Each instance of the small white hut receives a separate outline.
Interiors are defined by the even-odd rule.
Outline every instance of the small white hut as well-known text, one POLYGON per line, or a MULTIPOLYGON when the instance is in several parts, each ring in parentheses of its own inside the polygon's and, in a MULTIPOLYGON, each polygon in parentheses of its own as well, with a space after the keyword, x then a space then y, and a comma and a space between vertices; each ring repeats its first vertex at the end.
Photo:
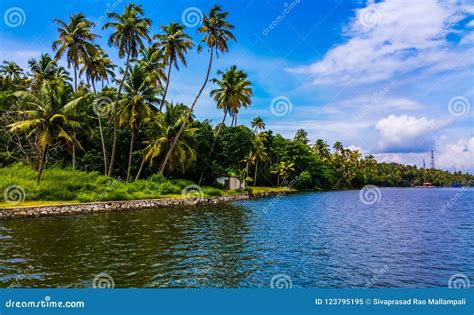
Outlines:
POLYGON ((241 189, 245 188, 245 182, 241 182, 238 177, 228 175, 224 175, 220 177, 218 177, 216 181, 220 184, 224 185, 225 188, 232 190, 238 189, 240 188, 241 189))

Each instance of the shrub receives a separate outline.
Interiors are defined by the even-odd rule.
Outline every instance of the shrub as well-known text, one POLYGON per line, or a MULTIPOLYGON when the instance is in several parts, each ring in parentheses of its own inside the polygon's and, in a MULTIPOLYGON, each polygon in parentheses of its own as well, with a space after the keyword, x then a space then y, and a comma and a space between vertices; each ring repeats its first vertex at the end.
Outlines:
POLYGON ((222 196, 224 194, 223 191, 217 188, 211 187, 205 187, 203 188, 203 192, 205 195, 212 196, 222 196))

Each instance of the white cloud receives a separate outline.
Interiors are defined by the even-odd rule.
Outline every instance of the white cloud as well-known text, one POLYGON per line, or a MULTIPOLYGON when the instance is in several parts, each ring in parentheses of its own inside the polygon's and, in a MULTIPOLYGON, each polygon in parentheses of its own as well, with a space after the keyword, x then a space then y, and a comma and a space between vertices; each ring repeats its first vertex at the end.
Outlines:
POLYGON ((474 20, 472 20, 466 24, 466 27, 469 27, 474 28, 474 20))
POLYGON ((41 55, 41 51, 31 50, 9 50, 11 51, 0 50, 0 60, 3 60, 14 61, 21 67, 25 70, 29 69, 28 68, 28 61, 32 58, 37 58, 41 55))
POLYGON ((439 149, 439 153, 437 153, 436 161, 437 167, 449 170, 458 169, 456 170, 471 171, 474 169, 474 137, 467 139, 462 139, 457 142, 458 143, 448 144, 439 149))
POLYGON ((378 121, 375 127, 375 129, 379 131, 380 136, 379 149, 380 152, 394 153, 405 152, 425 152, 433 148, 435 144, 435 137, 434 133, 440 128, 446 126, 450 122, 440 122, 425 117, 417 118, 413 116, 402 115, 402 116, 389 115, 389 116, 378 121))
POLYGON ((377 13, 378 23, 374 26, 368 26, 360 21, 365 8, 359 9, 347 28, 348 41, 328 51, 323 59, 310 65, 290 70, 294 72, 313 75, 313 84, 355 84, 376 82, 396 78, 402 74, 422 69, 430 73, 434 73, 462 67, 473 63, 472 58, 468 58, 469 52, 473 53, 474 49, 465 47, 461 49, 446 41, 446 35, 454 31, 454 25, 449 24, 450 19, 457 16, 457 22, 465 18, 465 11, 462 6, 452 2, 439 2, 435 0, 414 1, 410 0, 388 0, 384 2, 373 3, 369 2, 369 7, 374 9, 377 13))

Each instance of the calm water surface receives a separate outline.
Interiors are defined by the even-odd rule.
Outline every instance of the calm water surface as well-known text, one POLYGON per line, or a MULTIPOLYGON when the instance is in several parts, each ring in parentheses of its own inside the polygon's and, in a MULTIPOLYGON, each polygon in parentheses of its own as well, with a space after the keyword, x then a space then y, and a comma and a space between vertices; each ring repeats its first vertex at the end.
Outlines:
POLYGON ((96 274, 106 273, 113 278, 116 287, 269 287, 273 276, 284 274, 294 287, 445 287, 451 275, 464 272, 474 283, 474 190, 447 189, 381 188, 381 201, 373 205, 365 205, 359 199, 359 191, 346 191, 298 194, 279 198, 267 198, 211 207, 176 209, 159 209, 67 217, 0 221, 0 286, 45 287, 90 287, 96 274), (441 211, 450 199, 450 206, 441 211))

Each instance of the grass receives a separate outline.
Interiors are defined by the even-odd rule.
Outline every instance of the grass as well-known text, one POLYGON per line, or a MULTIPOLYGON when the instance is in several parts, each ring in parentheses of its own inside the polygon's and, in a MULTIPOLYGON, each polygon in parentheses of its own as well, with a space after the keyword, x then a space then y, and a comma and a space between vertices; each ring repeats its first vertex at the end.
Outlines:
POLYGON ((254 194, 266 192, 283 192, 294 191, 296 190, 288 187, 269 187, 257 186, 255 187, 251 187, 252 190, 254 194))
POLYGON ((212 187, 204 187, 200 188, 191 181, 178 179, 169 181, 160 175, 153 175, 147 179, 130 182, 121 181, 101 175, 96 172, 86 172, 55 167, 44 170, 42 182, 38 185, 35 180, 36 172, 28 166, 20 164, 14 164, 0 170, 0 192, 4 192, 6 200, 18 200, 23 202, 14 204, 1 201, 0 207, 16 207, 21 204, 21 206, 46 205, 85 202, 95 202, 117 200, 126 200, 147 199, 167 197, 183 197, 203 195, 207 197, 227 194, 236 192, 223 190, 212 187))

